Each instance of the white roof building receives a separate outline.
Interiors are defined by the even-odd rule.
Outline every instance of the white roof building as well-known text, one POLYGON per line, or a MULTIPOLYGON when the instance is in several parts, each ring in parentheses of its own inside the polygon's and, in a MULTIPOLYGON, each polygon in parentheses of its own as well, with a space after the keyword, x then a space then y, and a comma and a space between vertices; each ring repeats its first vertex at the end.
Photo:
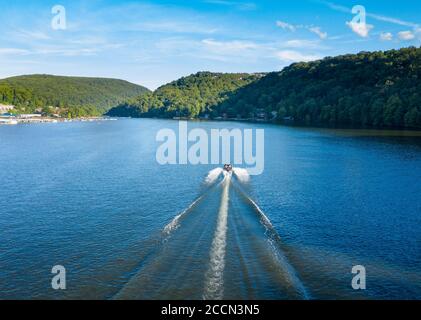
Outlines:
POLYGON ((9 111, 10 110, 14 109, 14 106, 12 105, 6 105, 0 104, 0 113, 5 113, 9 111))

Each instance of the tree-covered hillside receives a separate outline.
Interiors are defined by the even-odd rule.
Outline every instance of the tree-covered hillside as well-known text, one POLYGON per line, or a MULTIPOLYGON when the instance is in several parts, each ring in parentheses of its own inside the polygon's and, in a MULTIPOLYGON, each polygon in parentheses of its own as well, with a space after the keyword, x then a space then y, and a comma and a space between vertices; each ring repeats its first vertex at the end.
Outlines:
POLYGON ((381 127, 412 128, 421 128, 421 48, 410 48, 380 52, 366 52, 335 57, 329 57, 318 61, 294 64, 279 72, 275 72, 264 75, 238 75, 201 73, 181 79, 160 88, 155 92, 129 101, 110 111, 110 115, 139 117, 144 116, 172 117, 177 115, 195 117, 205 114, 215 117, 224 115, 231 117, 253 118, 258 115, 271 119, 273 114, 277 113, 277 120, 282 122, 286 119, 302 124, 328 126, 381 127))
POLYGON ((97 115, 102 114, 111 108, 127 100, 149 91, 148 89, 122 80, 101 78, 73 77, 69 77, 45 75, 29 75, 25 76, 12 77, 0 80, 0 103, 5 104, 11 104, 16 106, 16 112, 33 112, 37 109, 41 109, 47 113, 59 113, 63 115, 74 116, 97 115))
POLYGON ((233 96, 236 90, 249 84, 261 78, 263 74, 230 74, 203 72, 185 77, 158 88, 155 92, 140 96, 112 109, 108 114, 112 116, 125 116, 140 117, 144 116, 171 117, 177 116, 194 118, 202 114, 209 114, 217 117, 215 111, 217 106, 233 96))
POLYGON ((285 68, 282 72, 271 73, 262 79, 238 91, 236 95, 224 103, 221 109, 233 108, 244 113, 254 109, 262 108, 267 112, 278 111, 278 119, 293 118, 297 122, 312 125, 352 126, 365 127, 398 127, 421 128, 421 48, 406 48, 405 49, 382 52, 364 52, 354 55, 347 55, 306 63, 297 63, 285 68))

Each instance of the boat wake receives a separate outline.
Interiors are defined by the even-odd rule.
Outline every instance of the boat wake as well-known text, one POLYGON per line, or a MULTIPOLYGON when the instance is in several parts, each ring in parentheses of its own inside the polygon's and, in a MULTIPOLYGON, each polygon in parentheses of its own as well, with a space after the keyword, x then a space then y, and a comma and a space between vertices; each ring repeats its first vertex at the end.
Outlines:
POLYGON ((203 199, 205 195, 202 195, 197 199, 187 208, 181 213, 174 218, 169 224, 164 227, 163 231, 162 231, 164 236, 168 236, 173 232, 179 228, 180 224, 180 220, 189 212, 193 209, 195 205, 196 205, 203 199))
POLYGON ((205 183, 208 185, 212 185, 221 175, 223 171, 223 169, 221 168, 216 168, 212 170, 208 173, 208 174, 205 180, 205 183))
POLYGON ((209 269, 206 275, 205 286, 203 298, 206 300, 218 300, 222 299, 224 290, 223 286, 224 282, 223 275, 225 264, 226 245, 227 231, 229 190, 231 179, 231 174, 225 173, 225 177, 223 183, 223 191, 219 210, 216 231, 212 243, 210 256, 209 269))
POLYGON ((272 250, 274 256, 279 263, 279 265, 284 266, 287 272, 288 279, 291 284, 298 289, 299 292, 302 297, 307 300, 311 298, 310 294, 297 274, 294 268, 290 263, 280 248, 281 239, 278 233, 277 233, 270 220, 256 203, 256 202, 249 197, 239 186, 235 186, 237 190, 256 212, 259 218, 261 223, 266 229, 267 241, 272 250))
POLYGON ((234 167, 233 170, 234 173, 237 178, 240 182, 245 183, 249 182, 250 178, 250 176, 247 170, 248 169, 234 167))
POLYGON ((215 169, 209 172, 205 179, 208 189, 187 208, 163 228, 161 235, 163 241, 158 241, 157 246, 141 261, 129 280, 114 298, 119 299, 195 299, 217 300, 224 299, 309 299, 310 295, 292 265, 282 251, 280 244, 281 240, 267 216, 242 188, 249 182, 249 176, 246 169, 233 168, 232 172, 215 169))
MULTIPOLYGON (((211 185, 217 181, 226 171, 223 170, 225 169, 220 168, 216 168, 208 172, 206 179, 205 177, 205 182, 207 185, 211 185)), ((245 183, 249 182, 250 178, 250 176, 246 168, 232 167, 232 171, 237 180, 241 182, 241 183, 245 183)))

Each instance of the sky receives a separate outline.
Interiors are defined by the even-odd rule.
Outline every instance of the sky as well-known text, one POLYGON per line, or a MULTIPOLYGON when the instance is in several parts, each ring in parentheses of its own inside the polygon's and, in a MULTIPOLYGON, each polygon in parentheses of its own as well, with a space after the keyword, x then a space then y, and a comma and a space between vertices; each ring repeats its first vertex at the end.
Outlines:
POLYGON ((314 60, 329 56, 367 51, 384 50, 421 45, 421 1, 405 0, 396 1, 388 0, 329 1, 321 0, 163 0, 135 1, 117 0, 56 0, 52 1, 36 0, 0 0, 0 78, 18 75, 39 73, 46 74, 119 78, 154 89, 166 83, 199 71, 226 72, 263 72, 278 71, 294 62, 314 60))

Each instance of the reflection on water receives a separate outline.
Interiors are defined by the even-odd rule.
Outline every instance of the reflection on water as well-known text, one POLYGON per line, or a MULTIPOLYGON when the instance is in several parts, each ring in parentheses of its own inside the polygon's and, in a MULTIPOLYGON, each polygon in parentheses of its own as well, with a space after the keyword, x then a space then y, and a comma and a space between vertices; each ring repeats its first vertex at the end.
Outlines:
POLYGON ((313 130, 317 130, 323 133, 333 134, 338 136, 359 137, 391 137, 410 138, 421 137, 421 131, 403 130, 386 130, 364 129, 311 129, 313 130))

